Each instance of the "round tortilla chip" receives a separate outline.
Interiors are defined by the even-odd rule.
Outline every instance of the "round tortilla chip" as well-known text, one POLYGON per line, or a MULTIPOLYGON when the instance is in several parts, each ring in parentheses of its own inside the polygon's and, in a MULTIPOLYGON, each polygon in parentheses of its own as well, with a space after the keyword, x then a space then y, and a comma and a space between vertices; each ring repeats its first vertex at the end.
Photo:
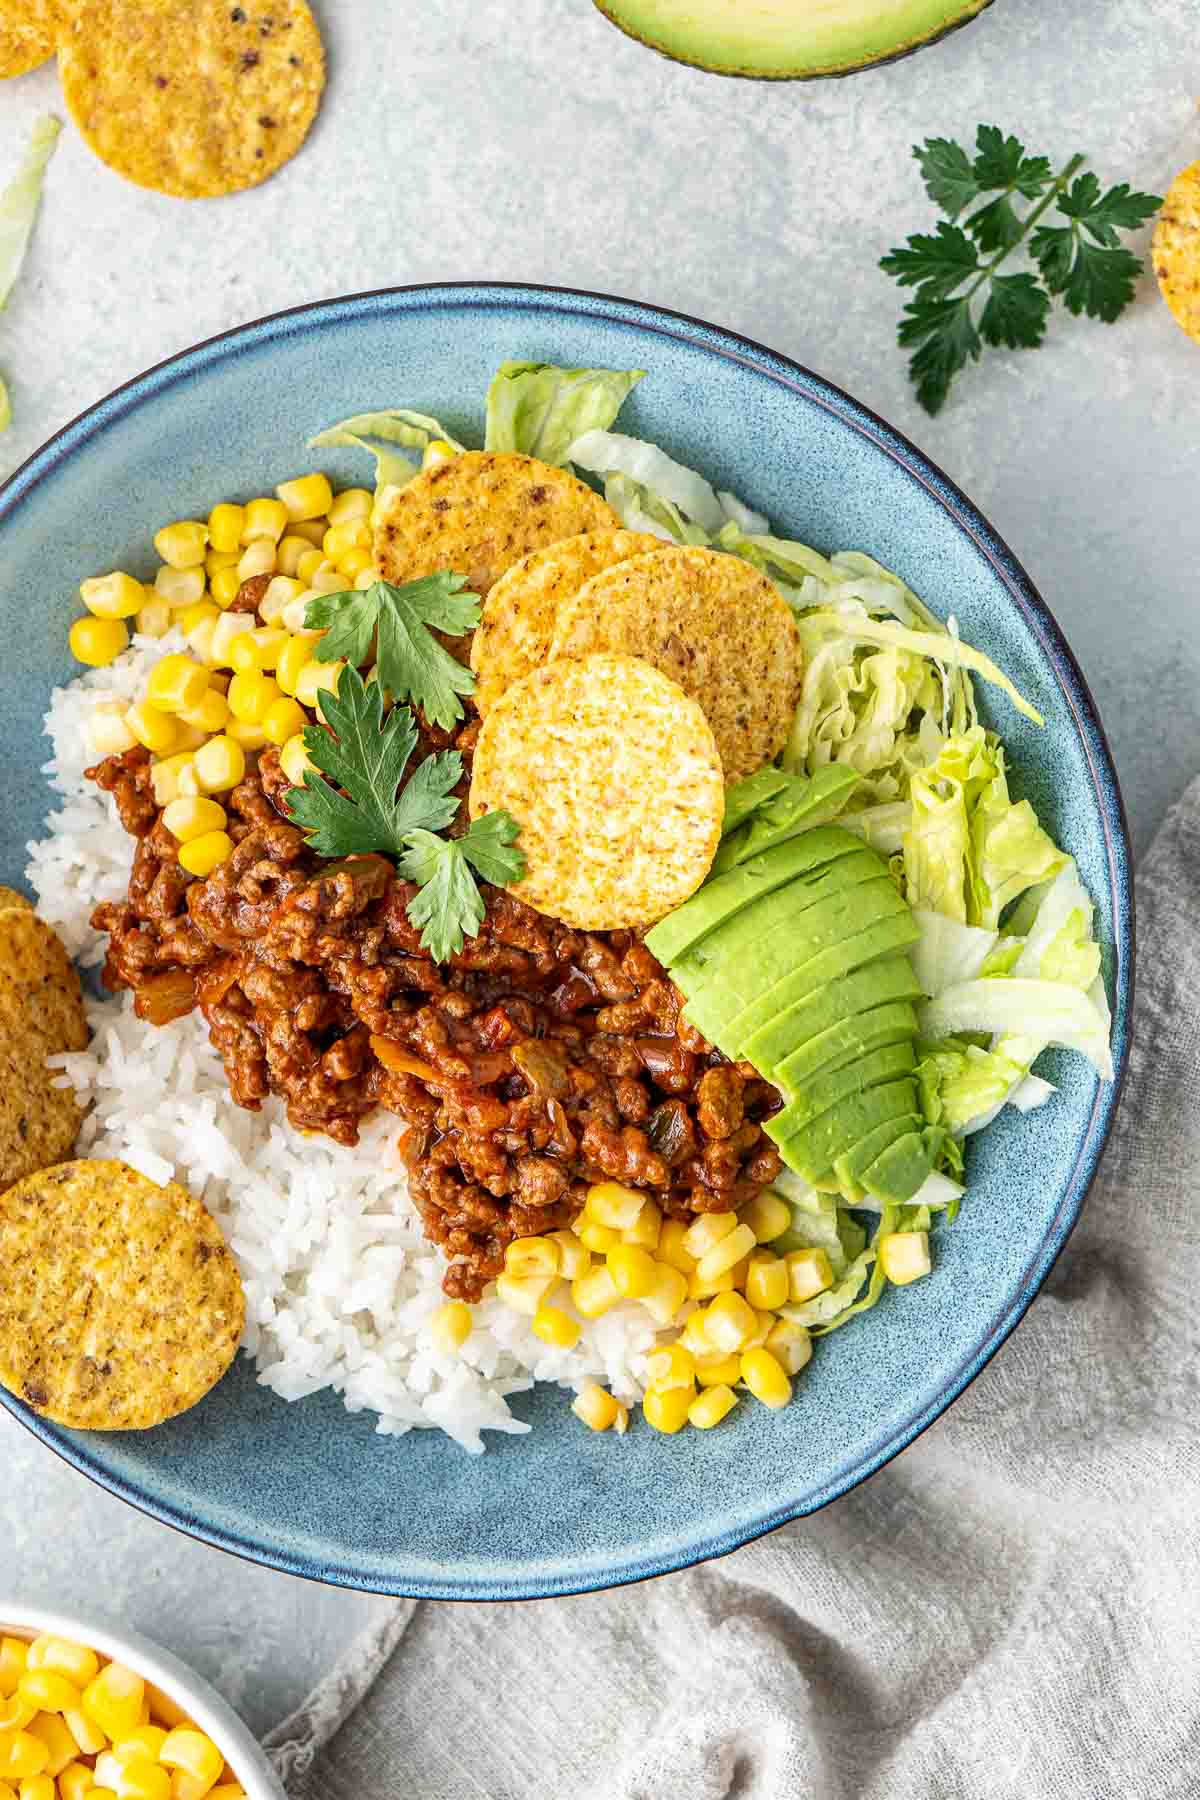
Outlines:
POLYGON ((0 911, 0 1189, 70 1154, 83 1116, 72 1089, 53 1085, 62 1080, 61 1071, 46 1068, 46 1058, 57 1053, 82 1050, 88 1042, 88 1032, 78 976, 57 935, 23 903, 0 911))
POLYGON ((161 1187, 118 1161, 78 1160, 34 1173, 0 1196, 0 1381, 42 1416, 78 1430, 130 1430, 151 1428, 196 1404, 226 1372, 235 1355, 244 1323, 244 1295, 235 1262, 215 1221, 200 1202, 174 1181, 161 1187))
POLYGON ((773 584, 746 561, 708 549, 668 546, 606 570, 590 580, 561 606, 550 654, 551 663, 606 651, 644 658, 678 683, 702 708, 717 741, 727 783, 732 783, 773 761, 785 746, 800 693, 801 649, 793 614, 773 584))
POLYGON ((620 520, 603 499, 574 475, 534 458, 514 453, 468 451, 436 463, 384 497, 375 525, 375 563, 383 579, 398 585, 447 568, 468 578, 472 590, 482 597, 509 568, 535 550, 585 532, 620 529, 620 520))
POLYGON ((0 912, 15 909, 32 911, 32 904, 24 894, 10 887, 0 884, 0 912))
POLYGON ((478 678, 474 699, 481 716, 508 686, 545 662, 554 633, 559 605, 594 575, 611 566, 659 547, 662 542, 649 534, 620 530, 583 533, 527 555, 505 572, 489 591, 471 647, 471 666, 478 678))
POLYGON ((0 79, 14 77, 30 71, 44 63, 54 52, 58 36, 60 9, 54 0, 0 0, 0 79))
POLYGON ((1161 292, 1176 321, 1188 336, 1200 344, 1200 160, 1183 169, 1168 191, 1152 242, 1152 261, 1161 292))
POLYGON ((596 655, 539 668, 515 683, 497 700, 483 723, 474 753, 469 805, 472 818, 505 807, 520 825, 519 847, 526 859, 526 875, 507 890, 535 909, 578 929, 599 930, 649 925, 684 902, 706 876, 719 841, 724 809, 724 782, 714 736, 700 709, 675 683, 645 662, 626 656, 596 655))
POLYGON ((277 170, 300 149, 317 111, 325 80, 323 42, 306 0, 154 0, 76 0, 59 42, 59 71, 66 103, 84 139, 102 160, 129 180, 160 193, 183 198, 215 197, 257 185, 277 170))

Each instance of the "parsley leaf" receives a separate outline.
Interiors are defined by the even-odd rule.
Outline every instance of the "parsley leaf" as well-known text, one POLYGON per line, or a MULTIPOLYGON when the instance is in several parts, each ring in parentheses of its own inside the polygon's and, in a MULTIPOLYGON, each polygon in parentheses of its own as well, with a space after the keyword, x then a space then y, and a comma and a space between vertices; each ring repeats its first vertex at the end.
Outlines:
POLYGON ((1076 154, 1056 174, 1048 157, 1029 155, 1018 139, 988 124, 977 128, 975 157, 951 139, 930 138, 913 150, 929 197, 955 223, 939 220, 934 233, 916 233, 881 259, 880 268, 916 294, 905 306, 897 331, 900 345, 916 347, 908 368, 921 404, 932 413, 941 410, 956 374, 980 356, 984 343, 1010 349, 1035 348, 1043 341, 1054 297, 1061 297, 1069 312, 1112 322, 1129 302, 1144 264, 1120 243, 1119 232, 1140 228, 1163 204, 1158 196, 1137 193, 1124 182, 1104 191, 1092 172, 1081 173, 1085 158, 1076 154), (1000 273, 1008 256, 1025 244, 1035 269, 1000 273), (1039 224, 1052 205, 1068 223, 1062 225, 1039 224), (1019 211, 1020 200, 1034 203, 1019 211))
POLYGON ((399 586, 380 581, 368 589, 316 596, 307 604, 305 625, 326 633, 313 650, 319 661, 345 660, 356 667, 368 662, 375 641, 377 676, 394 700, 411 702, 421 709, 429 723, 449 729, 465 715, 460 696, 474 692, 475 676, 433 636, 433 629, 458 637, 478 625, 480 613, 478 597, 466 590, 466 578, 445 570, 399 586))
POLYGON ((500 810, 475 821, 460 839, 444 839, 422 830, 412 832, 399 865, 400 873, 420 886, 407 909, 412 924, 422 927, 421 944, 440 963, 461 950, 466 936, 475 936, 484 917, 484 903, 472 873, 473 866, 484 879, 498 885, 512 883, 524 872, 524 857, 512 846, 518 829, 510 815, 500 810))

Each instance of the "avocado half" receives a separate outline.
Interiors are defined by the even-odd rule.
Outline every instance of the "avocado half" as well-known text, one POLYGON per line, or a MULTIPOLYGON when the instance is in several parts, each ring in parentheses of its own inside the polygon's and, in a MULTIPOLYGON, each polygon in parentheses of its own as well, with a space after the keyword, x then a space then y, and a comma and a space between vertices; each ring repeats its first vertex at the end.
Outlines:
POLYGON ((668 56, 715 73, 762 79, 808 79, 844 75, 909 54, 974 19, 992 0, 594 0, 599 9, 625 33, 668 56))

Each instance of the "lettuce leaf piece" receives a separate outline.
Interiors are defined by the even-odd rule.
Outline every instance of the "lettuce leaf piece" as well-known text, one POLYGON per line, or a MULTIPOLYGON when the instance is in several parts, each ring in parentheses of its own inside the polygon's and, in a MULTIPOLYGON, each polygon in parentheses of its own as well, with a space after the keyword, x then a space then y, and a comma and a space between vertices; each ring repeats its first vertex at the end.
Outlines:
POLYGON ((573 441, 593 431, 608 431, 633 387, 644 378, 645 371, 571 368, 541 363, 512 361, 503 363, 494 376, 487 394, 485 450, 528 454, 558 467, 568 462, 573 441))
POLYGON ((791 1171, 783 1170, 774 1183, 775 1189, 788 1203, 792 1212, 792 1225, 770 1246, 778 1256, 809 1246, 823 1248, 828 1254, 835 1278, 842 1276, 862 1249, 864 1239, 861 1230, 841 1207, 837 1196, 815 1190, 791 1171))
POLYGON ((1045 889, 1013 972, 1021 976, 1031 976, 1089 990, 1100 975, 1101 961, 1100 947, 1092 940, 1094 906, 1080 879, 1073 858, 1066 858, 1054 881, 1045 889))
POLYGON ((850 1318, 871 1308, 876 1304, 887 1282, 877 1254, 878 1241, 884 1234, 895 1230, 899 1208, 886 1204, 881 1210, 878 1226, 869 1244, 850 1261, 844 1273, 828 1290, 805 1302, 780 1308, 781 1315, 811 1330, 814 1336, 824 1335, 846 1323, 850 1318))
POLYGON ((918 1089, 925 1119, 953 1133, 962 1133, 980 1114, 994 1115, 1026 1077, 1026 1068, 1002 1054, 951 1038, 924 1046, 917 1070, 918 1089))
POLYGON ((354 415, 324 430, 308 440, 308 447, 358 448, 372 454, 376 463, 376 492, 387 486, 404 487, 418 472, 421 463, 399 453, 407 448, 423 455, 432 441, 444 442, 457 454, 465 449, 436 418, 406 409, 391 408, 354 415))
POLYGON ((858 619, 836 610, 826 610, 810 616, 810 623, 828 632, 849 635, 859 642, 910 651, 918 656, 930 658, 949 668, 961 667, 973 671, 1006 694, 1018 712, 1039 726, 1044 725, 1044 718, 1020 693, 1011 681, 988 656, 963 642, 954 631, 942 635, 926 630, 914 630, 888 620, 858 619))
POLYGON ((970 830, 963 783, 939 772, 940 764, 913 776, 910 785, 911 824, 903 839, 905 894, 911 906, 942 913, 950 920, 965 923, 967 916, 967 891, 969 875, 970 830))
MULTIPOLYGON (((16 175, 0 196, 0 311, 6 305, 23 265, 40 204, 45 172, 61 131, 61 121, 52 115, 44 115, 34 122, 28 149, 16 175)), ((0 434, 8 428, 13 416, 7 385, 0 378, 0 434)))
POLYGON ((1029 801, 1013 802, 1010 797, 1001 753, 994 776, 981 793, 971 816, 971 874, 969 914, 972 923, 988 928, 997 926, 1006 907, 1031 887, 1052 879, 1068 862, 1039 823, 1029 801))
MULTIPOLYGON (((664 526, 677 541, 706 543, 726 525, 726 515, 715 490, 701 475, 674 460, 653 443, 606 430, 594 429, 582 433, 568 447, 567 460, 583 470, 603 477, 622 475, 638 492, 616 489, 628 506, 631 501, 638 512, 652 517, 656 510, 668 509, 659 526, 660 534, 664 526), (699 539, 686 535, 688 527, 699 527, 699 539)), ((610 500, 627 525, 623 507, 610 500)))
POLYGON ((954 985, 926 1003, 919 1013, 922 1035, 933 1041, 970 1031, 1024 1036, 1035 1043, 1052 1044, 1084 1053, 1105 1080, 1112 1079, 1113 1069, 1106 1022, 1087 994, 1058 982, 1013 976, 1000 979, 978 979, 954 985))
POLYGON ((925 994, 931 999, 948 987, 980 976, 998 941, 998 933, 971 927, 942 913, 923 906, 913 906, 913 916, 921 935, 909 951, 915 974, 925 994))
POLYGON ((890 857, 902 852, 904 837, 911 825, 912 807, 906 800, 882 803, 843 814, 838 822, 842 827, 858 836, 869 846, 885 857, 890 857))

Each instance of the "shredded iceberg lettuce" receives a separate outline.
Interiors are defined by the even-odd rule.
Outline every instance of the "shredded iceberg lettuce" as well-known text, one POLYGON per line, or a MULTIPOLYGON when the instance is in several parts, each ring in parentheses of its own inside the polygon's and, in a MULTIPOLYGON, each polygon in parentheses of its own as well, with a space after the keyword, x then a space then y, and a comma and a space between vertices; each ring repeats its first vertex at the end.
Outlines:
MULTIPOLYGON (((6 306, 23 264, 41 201, 45 171, 56 146, 62 122, 52 115, 44 115, 34 122, 28 149, 17 174, 0 196, 0 311, 6 306)), ((0 377, 0 433, 11 424, 12 412, 7 386, 0 377)))
POLYGON ((308 447, 351 447, 366 451, 376 459, 376 492, 386 487, 402 487, 418 473, 421 463, 399 453, 405 449, 418 451, 422 457, 432 442, 443 442, 456 454, 465 449, 436 418, 406 409, 391 408, 354 415, 324 430, 308 440, 308 447))
POLYGON ((573 459, 572 446, 582 436, 608 430, 632 389, 646 372, 564 367, 533 362, 508 362, 500 366, 489 387, 486 413, 485 450, 527 454, 558 467, 573 459))

